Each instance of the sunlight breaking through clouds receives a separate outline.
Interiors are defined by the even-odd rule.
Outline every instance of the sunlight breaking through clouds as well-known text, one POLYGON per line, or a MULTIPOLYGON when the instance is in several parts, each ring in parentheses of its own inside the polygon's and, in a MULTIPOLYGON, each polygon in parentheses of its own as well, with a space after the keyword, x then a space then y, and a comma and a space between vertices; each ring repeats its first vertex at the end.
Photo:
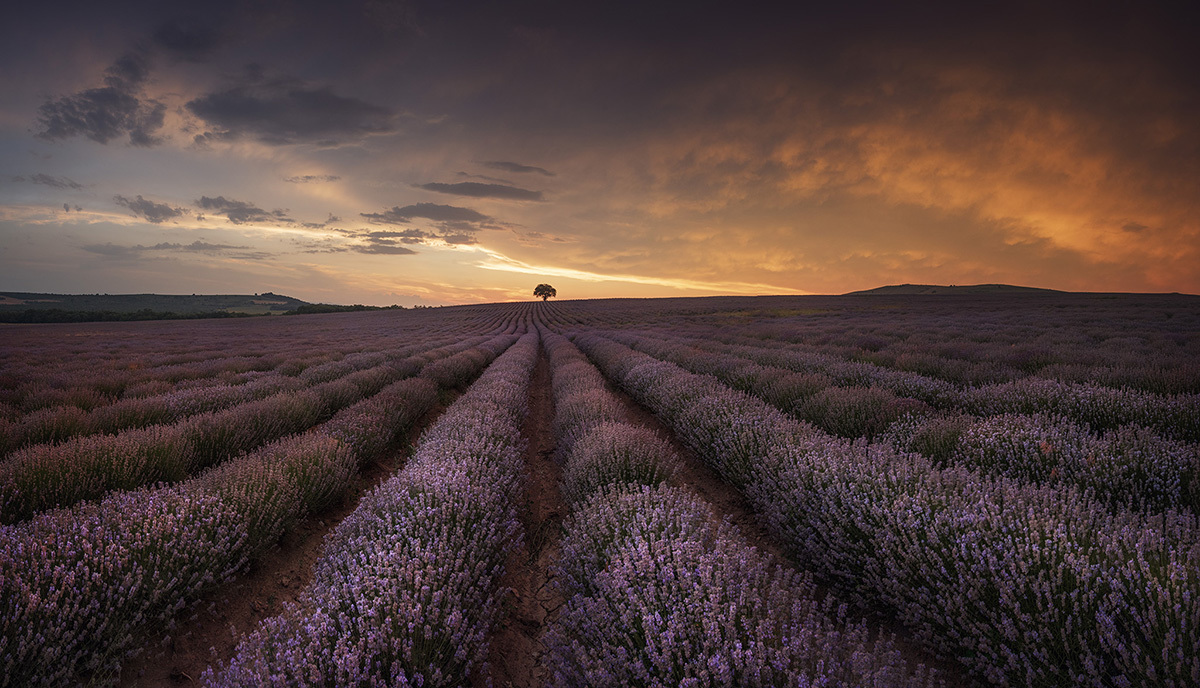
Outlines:
POLYGON ((489 270, 550 277, 562 277, 588 282, 619 282, 666 287, 686 291, 696 291, 715 294, 751 295, 756 294, 804 294, 809 293, 775 285, 725 281, 712 281, 619 274, 606 274, 576 269, 529 264, 489 249, 479 247, 474 249, 485 256, 476 266, 489 270))

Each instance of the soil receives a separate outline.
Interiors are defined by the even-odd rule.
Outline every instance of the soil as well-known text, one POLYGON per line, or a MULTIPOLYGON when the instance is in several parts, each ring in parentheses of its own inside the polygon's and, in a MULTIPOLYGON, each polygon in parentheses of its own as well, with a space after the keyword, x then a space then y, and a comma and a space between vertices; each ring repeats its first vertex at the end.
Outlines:
POLYGON ((241 637, 257 628, 260 621, 283 611, 285 602, 297 603, 312 577, 314 565, 321 555, 325 535, 354 510, 362 496, 396 472, 408 459, 408 446, 450 405, 438 403, 390 450, 366 465, 352 484, 339 504, 304 521, 284 535, 277 547, 252 564, 250 569, 226 585, 219 586, 179 615, 158 641, 150 639, 139 654, 123 663, 118 685, 125 688, 201 685, 200 677, 209 666, 231 658, 241 637))
POLYGON ((525 455, 527 469, 526 498, 520 517, 524 530, 524 545, 510 556, 501 585, 507 588, 506 613, 489 642, 488 673, 480 672, 473 682, 475 686, 491 685, 497 688, 526 688, 547 686, 550 676, 541 662, 544 650, 541 640, 542 632, 565 601, 552 580, 552 566, 558 557, 562 531, 562 522, 567 513, 559 488, 561 469, 553 459, 555 444, 551 426, 553 410, 549 363, 543 350, 536 365, 530 387, 529 411, 522 431, 528 442, 525 455))

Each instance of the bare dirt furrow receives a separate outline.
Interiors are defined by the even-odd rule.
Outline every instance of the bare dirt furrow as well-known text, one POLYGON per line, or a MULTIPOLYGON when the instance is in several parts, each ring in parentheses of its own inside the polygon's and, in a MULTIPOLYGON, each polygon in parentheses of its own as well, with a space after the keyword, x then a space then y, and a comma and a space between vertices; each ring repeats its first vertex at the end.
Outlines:
MULTIPOLYGON (((562 521, 567 512, 559 487, 561 469, 552 458, 555 446, 552 428, 553 406, 548 359, 543 351, 536 365, 530 387, 529 411, 523 431, 528 442, 526 450, 527 482, 526 500, 520 516, 524 530, 524 545, 510 556, 502 584, 508 588, 505 614, 489 645, 489 666, 491 685, 497 688, 525 688, 546 686, 549 677, 541 662, 544 648, 541 642, 542 632, 564 601, 552 581, 551 567, 558 557, 562 530, 562 521)), ((478 687, 487 684, 480 675, 475 682, 478 687)))
POLYGON ((139 655, 123 663, 119 684, 123 688, 148 688, 201 685, 200 678, 207 667, 219 661, 227 661, 234 655, 239 637, 254 630, 262 619, 279 614, 285 602, 297 602, 312 578, 314 565, 321 555, 325 535, 356 509, 361 497, 400 469, 408 460, 411 447, 422 431, 438 417, 452 401, 446 392, 441 392, 442 401, 426 413, 392 449, 367 464, 359 473, 339 504, 306 520, 285 534, 276 548, 254 563, 249 570, 228 584, 217 587, 176 619, 174 628, 163 630, 159 638, 150 640, 139 655))

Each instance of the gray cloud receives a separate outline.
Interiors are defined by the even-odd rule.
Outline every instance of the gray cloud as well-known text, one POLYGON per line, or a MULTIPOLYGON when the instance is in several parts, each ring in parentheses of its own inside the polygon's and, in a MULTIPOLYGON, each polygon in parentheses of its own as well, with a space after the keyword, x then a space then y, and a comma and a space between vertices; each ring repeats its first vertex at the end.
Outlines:
POLYGON ((249 202, 227 199, 223 196, 213 197, 203 196, 194 203, 197 207, 226 217, 231 223, 238 224, 253 222, 292 223, 292 218, 288 217, 285 210, 266 211, 249 202))
POLYGON ((340 180, 342 177, 335 175, 304 175, 300 176, 285 177, 283 181, 290 183, 296 183, 329 182, 340 180))
POLYGON ((529 190, 501 184, 483 183, 478 182, 436 183, 415 185, 419 188, 440 193, 450 194, 473 197, 484 197, 517 200, 542 201, 542 192, 529 190))
POLYGON ((222 41, 222 36, 215 26, 202 23, 190 23, 179 19, 165 22, 156 29, 151 38, 154 44, 178 59, 196 62, 206 60, 222 41))
MULTIPOLYGON (((148 252, 175 252, 208 254, 212 255, 225 254, 231 251, 243 251, 251 247, 247 246, 216 244, 200 241, 195 241, 189 244, 162 242, 151 246, 139 245, 128 246, 109 243, 85 245, 81 248, 86 251, 107 257, 125 259, 135 259, 148 252)), ((229 254, 239 258, 260 259, 271 257, 271 254, 264 252, 241 252, 229 254)))
POLYGON ((144 199, 140 194, 133 200, 117 194, 114 198, 114 202, 121 206, 128 208, 134 215, 156 224, 184 215, 187 211, 183 208, 175 207, 162 203, 157 203, 144 199))
POLYGON ((425 239, 434 238, 436 235, 423 230, 413 228, 401 231, 393 231, 389 230, 368 232, 367 236, 370 240, 374 240, 390 238, 394 239, 398 238, 403 243, 413 244, 416 243, 423 243, 425 239))
POLYGON ((532 166, 509 161, 485 161, 481 163, 484 167, 510 172, 519 173, 536 173, 544 176, 551 177, 555 176, 555 173, 540 167, 532 166))
POLYGON ((158 144, 163 140, 156 134, 163 126, 166 106, 155 100, 142 97, 141 88, 148 76, 149 70, 148 58, 139 50, 121 56, 107 69, 103 87, 92 88, 43 103, 38 109, 37 124, 40 130, 35 135, 42 140, 55 141, 81 135, 102 144, 126 135, 132 145, 146 147, 158 144))
POLYGON ((358 245, 350 247, 351 251, 365 254, 388 255, 413 255, 418 252, 400 245, 379 243, 371 243, 366 245, 358 245))
POLYGON ((468 208, 430 203, 418 203, 401 207, 394 207, 382 213, 360 213, 361 216, 373 222, 396 224, 404 224, 415 218, 420 218, 443 222, 460 222, 489 223, 493 222, 493 218, 468 208))
POLYGON ((186 108, 214 129, 196 136, 196 141, 201 144, 217 140, 250 138, 273 145, 307 143, 328 146, 361 139, 366 136, 394 131, 395 114, 392 110, 354 98, 339 96, 327 87, 311 87, 298 80, 287 78, 263 79, 251 74, 246 83, 221 91, 206 94, 187 103, 186 108))
POLYGON ((445 233, 440 236, 440 238, 450 244, 459 245, 467 245, 479 243, 478 242, 474 234, 464 232, 457 232, 453 233, 445 233))
POLYGON ((22 176, 13 176, 9 178, 13 182, 26 182, 44 185, 59 189, 82 190, 84 186, 66 177, 57 177, 41 173, 39 173, 28 177, 22 176))
POLYGON ((1140 233, 1150 228, 1146 225, 1132 221, 1123 225, 1122 229, 1127 232, 1134 233, 1140 233))
POLYGON ((509 180, 485 175, 473 174, 463 171, 459 171, 454 174, 459 177, 475 179, 480 179, 489 182, 510 185, 513 183, 509 180))
POLYGON ((300 225, 306 228, 315 229, 325 228, 334 223, 341 221, 341 218, 331 213, 324 222, 316 223, 318 222, 301 222, 300 225))

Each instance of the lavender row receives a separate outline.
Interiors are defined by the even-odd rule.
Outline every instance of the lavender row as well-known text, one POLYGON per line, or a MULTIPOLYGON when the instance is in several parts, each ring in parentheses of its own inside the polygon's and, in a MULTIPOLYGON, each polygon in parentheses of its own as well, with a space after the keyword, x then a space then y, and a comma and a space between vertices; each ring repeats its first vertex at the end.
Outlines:
POLYGON ((1002 685, 1191 686, 1200 681, 1200 528, 1196 517, 1169 512, 1151 517, 1113 511, 1081 490, 1063 487, 1038 487, 1003 478, 989 478, 961 467, 939 470, 922 457, 897 453, 886 445, 846 442, 798 424, 760 401, 600 337, 581 337, 576 341, 609 376, 673 427, 681 439, 749 497, 772 531, 804 563, 869 604, 884 604, 934 650, 956 658, 979 676, 1002 685))
POLYGON ((436 402, 436 387, 429 379, 411 378, 393 383, 379 394, 346 409, 316 431, 281 441, 176 486, 116 493, 100 502, 47 512, 19 525, 0 528, 0 686, 52 686, 77 681, 104 682, 116 675, 121 659, 145 627, 166 621, 204 590, 230 578, 302 516, 319 511, 342 494, 357 467, 427 411, 436 402))
POLYGON ((10 450, 40 443, 55 443, 81 436, 104 433, 113 434, 126 429, 173 423, 192 415, 219 410, 280 393, 298 391, 341 378, 359 371, 379 366, 422 350, 450 344, 461 339, 431 338, 397 350, 353 353, 332 361, 306 366, 292 375, 278 374, 263 375, 241 385, 222 384, 180 389, 158 395, 126 398, 86 411, 74 405, 53 406, 28 414, 8 424, 0 432, 0 449, 10 450))
POLYGON ((520 309, 492 306, 344 314, 323 316, 226 321, 14 326, 5 328, 5 341, 0 344, 0 418, 17 421, 23 413, 66 404, 86 411, 127 398, 152 396, 215 382, 234 384, 268 371, 294 377, 310 367, 334 361, 355 353, 395 348, 397 341, 426 340, 436 337, 457 339, 480 333, 511 328, 520 309))
POLYGON ((1163 438, 1146 428, 1127 426, 1098 435, 1070 420, 1051 416, 1004 414, 982 419, 961 415, 942 415, 901 418, 890 427, 885 438, 901 451, 917 452, 931 458, 939 468, 960 465, 992 475, 1001 475, 1032 483, 1073 485, 1092 493, 1115 508, 1156 512, 1179 509, 1200 513, 1200 452, 1196 444, 1185 444, 1163 438))
POLYGON ((1038 413, 1063 416, 1101 431, 1134 424, 1151 428, 1168 437, 1200 443, 1200 393, 1163 395, 1132 389, 1116 389, 1099 385, 1031 377, 996 384, 963 387, 917 373, 779 348, 721 345, 695 340, 682 340, 662 334, 652 337, 615 333, 607 334, 627 345, 706 374, 724 374, 735 387, 760 389, 784 410, 808 416, 817 422, 828 420, 835 435, 854 431, 854 426, 839 427, 840 405, 859 412, 868 435, 909 411, 932 407, 983 416, 1038 413), (832 387, 849 388, 840 392, 832 387))
POLYGON ((637 335, 604 333, 606 337, 675 363, 695 373, 712 375, 734 388, 760 398, 795 417, 841 437, 875 439, 885 434, 903 450, 918 451, 936 460, 941 467, 957 463, 993 474, 1041 483, 1065 483, 1092 490, 1104 500, 1119 507, 1150 510, 1187 509, 1200 512, 1200 453, 1195 445, 1164 438, 1146 428, 1130 424, 1098 434, 1070 420, 1039 415, 999 414, 978 420, 963 414, 943 415, 921 401, 895 396, 890 390, 877 387, 836 387, 830 377, 758 365, 734 356, 637 335))
POLYGON ((476 338, 363 370, 293 393, 284 393, 214 413, 199 414, 172 426, 158 426, 112 435, 77 438, 58 445, 40 445, 17 452, 0 464, 0 520, 13 523, 47 508, 70 505, 118 489, 129 489, 154 482, 173 482, 280 437, 304 430, 328 418, 336 411, 374 393, 390 382, 418 372, 443 384, 441 370, 448 367, 471 372, 478 369, 479 359, 488 353, 473 346, 487 346, 476 338))
MULTIPOLYGON (((912 674, 886 639, 872 640, 865 626, 845 623, 845 608, 815 603, 811 581, 777 565, 748 545, 732 525, 717 523, 705 502, 682 489, 668 485, 679 463, 670 445, 652 432, 616 420, 555 413, 556 436, 564 445, 563 493, 572 507, 555 576, 568 600, 544 637, 553 686, 679 685, 730 686, 833 685, 911 686, 938 685, 923 667, 912 674)), ((555 408, 579 408, 578 399, 608 398, 605 408, 618 408, 621 402, 605 389, 603 378, 567 339, 552 334, 545 336, 554 376, 555 408)))
POLYGON ((550 312, 574 330, 581 325, 610 329, 664 328, 699 338, 801 351, 909 371, 964 385, 982 385, 1015 380, 1030 375, 1067 382, 1081 382, 1167 394, 1200 392, 1200 329, 1200 314, 1195 297, 1176 295, 1075 295, 1050 298, 979 297, 728 297, 685 301, 657 300, 653 303, 616 300, 551 304, 550 312))
MULTIPOLYGON (((345 409, 313 432, 290 438, 218 467, 193 480, 171 487, 117 493, 98 503, 48 512, 16 526, 0 526, 0 686, 57 685, 73 681, 103 682, 115 675, 121 659, 142 628, 168 619, 201 592, 231 577, 303 515, 318 512, 340 495, 359 466, 382 450, 436 402, 436 384, 429 378, 410 378, 393 383, 376 395, 345 409)), ((477 373, 514 339, 500 335, 479 348, 489 355, 474 358, 477 373)))
POLYGON ((243 639, 229 664, 206 673, 205 681, 212 686, 466 686, 487 658, 487 637, 497 616, 501 598, 498 586, 507 553, 519 544, 521 530, 516 517, 516 503, 523 491, 522 422, 527 409, 528 387, 538 350, 537 334, 528 334, 489 367, 482 377, 423 435, 412 460, 402 471, 362 499, 359 508, 330 534, 302 604, 263 622, 258 630, 243 639))

